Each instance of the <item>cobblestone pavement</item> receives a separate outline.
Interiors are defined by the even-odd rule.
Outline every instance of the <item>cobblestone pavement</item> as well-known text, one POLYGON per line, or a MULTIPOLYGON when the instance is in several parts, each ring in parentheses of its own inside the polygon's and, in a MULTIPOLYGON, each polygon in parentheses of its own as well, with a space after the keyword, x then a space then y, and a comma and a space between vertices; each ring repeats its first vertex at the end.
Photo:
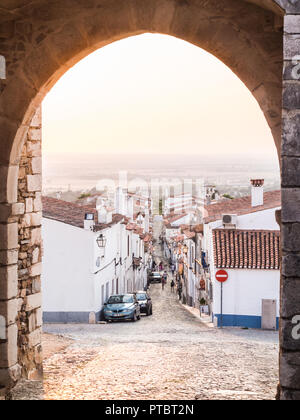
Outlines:
POLYGON ((218 330, 210 329, 203 325, 179 304, 168 288, 162 293, 160 284, 151 287, 154 309, 153 317, 144 317, 136 323, 125 322, 103 325, 44 325, 44 331, 76 340, 68 348, 48 358, 44 364, 44 390, 46 399, 220 399, 273 399, 276 393, 277 378, 278 338, 276 333, 259 331, 231 329, 218 330))
MULTIPOLYGON (((45 332, 74 340, 67 348, 49 357, 44 363, 44 390, 46 399, 170 399, 274 399, 276 393, 278 370, 278 334, 274 332, 234 329, 217 330, 209 328, 198 320, 179 303, 175 294, 171 293, 169 284, 163 292, 160 285, 152 285, 150 291, 153 301, 153 317, 144 317, 136 323, 124 322, 102 325, 44 325, 45 332)), ((156 245, 156 258, 161 259, 161 248, 156 245)), ((160 225, 156 224, 156 237, 160 230, 160 225)))

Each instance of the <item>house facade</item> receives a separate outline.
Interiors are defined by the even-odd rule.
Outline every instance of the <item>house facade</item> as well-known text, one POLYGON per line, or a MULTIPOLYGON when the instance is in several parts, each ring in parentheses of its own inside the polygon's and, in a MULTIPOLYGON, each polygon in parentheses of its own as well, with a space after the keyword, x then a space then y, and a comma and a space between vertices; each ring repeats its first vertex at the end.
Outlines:
POLYGON ((113 214, 101 209, 97 210, 92 207, 84 206, 44 197, 43 202, 43 228, 44 248, 43 281, 43 314, 44 322, 65 322, 88 323, 91 319, 100 320, 103 306, 105 302, 111 294, 125 293, 144 288, 147 282, 147 272, 150 259, 145 253, 145 240, 151 242, 151 235, 145 236, 142 231, 137 232, 128 228, 129 223, 127 216, 120 214, 113 214), (136 260, 140 264, 136 268, 136 260))
POLYGON ((261 328, 264 322, 262 318, 265 306, 269 302, 272 306, 273 325, 278 328, 280 297, 280 268, 279 264, 280 235, 279 228, 276 218, 276 210, 280 210, 281 202, 280 191, 263 192, 263 180, 252 180, 250 196, 211 205, 206 207, 206 213, 204 221, 203 248, 203 258, 208 268, 206 281, 210 283, 209 287, 212 291, 208 297, 208 301, 215 325, 220 326, 236 326, 254 328, 261 328), (216 279, 216 272, 221 269, 228 273, 228 279, 222 286, 216 279))

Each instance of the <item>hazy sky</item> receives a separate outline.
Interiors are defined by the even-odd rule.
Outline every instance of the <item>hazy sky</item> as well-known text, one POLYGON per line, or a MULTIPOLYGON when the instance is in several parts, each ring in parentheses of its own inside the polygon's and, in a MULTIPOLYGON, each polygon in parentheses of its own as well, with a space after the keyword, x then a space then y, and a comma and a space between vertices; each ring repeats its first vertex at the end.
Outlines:
POLYGON ((43 109, 43 140, 44 154, 63 153, 167 153, 206 154, 215 153, 234 154, 256 152, 277 156, 270 130, 256 101, 241 81, 219 60, 197 47, 175 38, 163 35, 145 34, 120 41, 107 46, 87 57, 71 69, 55 86, 44 100, 43 109))

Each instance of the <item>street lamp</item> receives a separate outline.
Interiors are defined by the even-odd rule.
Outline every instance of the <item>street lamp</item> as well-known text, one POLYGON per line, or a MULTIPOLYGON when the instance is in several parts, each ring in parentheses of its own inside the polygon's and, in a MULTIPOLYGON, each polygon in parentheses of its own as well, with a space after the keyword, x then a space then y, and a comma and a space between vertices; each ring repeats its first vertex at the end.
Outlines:
POLYGON ((106 239, 104 235, 102 234, 100 234, 96 241, 97 241, 97 243, 98 247, 104 249, 106 245, 107 240, 106 239))

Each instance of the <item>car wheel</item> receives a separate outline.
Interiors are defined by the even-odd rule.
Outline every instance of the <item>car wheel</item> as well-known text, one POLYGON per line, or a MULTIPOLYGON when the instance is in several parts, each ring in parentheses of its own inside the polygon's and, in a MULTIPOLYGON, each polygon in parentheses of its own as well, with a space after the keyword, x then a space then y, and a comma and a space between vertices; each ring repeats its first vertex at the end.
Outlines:
POLYGON ((140 320, 141 319, 141 315, 138 315, 137 318, 137 320, 140 320))
POLYGON ((153 310, 151 305, 150 315, 153 315, 153 310))

